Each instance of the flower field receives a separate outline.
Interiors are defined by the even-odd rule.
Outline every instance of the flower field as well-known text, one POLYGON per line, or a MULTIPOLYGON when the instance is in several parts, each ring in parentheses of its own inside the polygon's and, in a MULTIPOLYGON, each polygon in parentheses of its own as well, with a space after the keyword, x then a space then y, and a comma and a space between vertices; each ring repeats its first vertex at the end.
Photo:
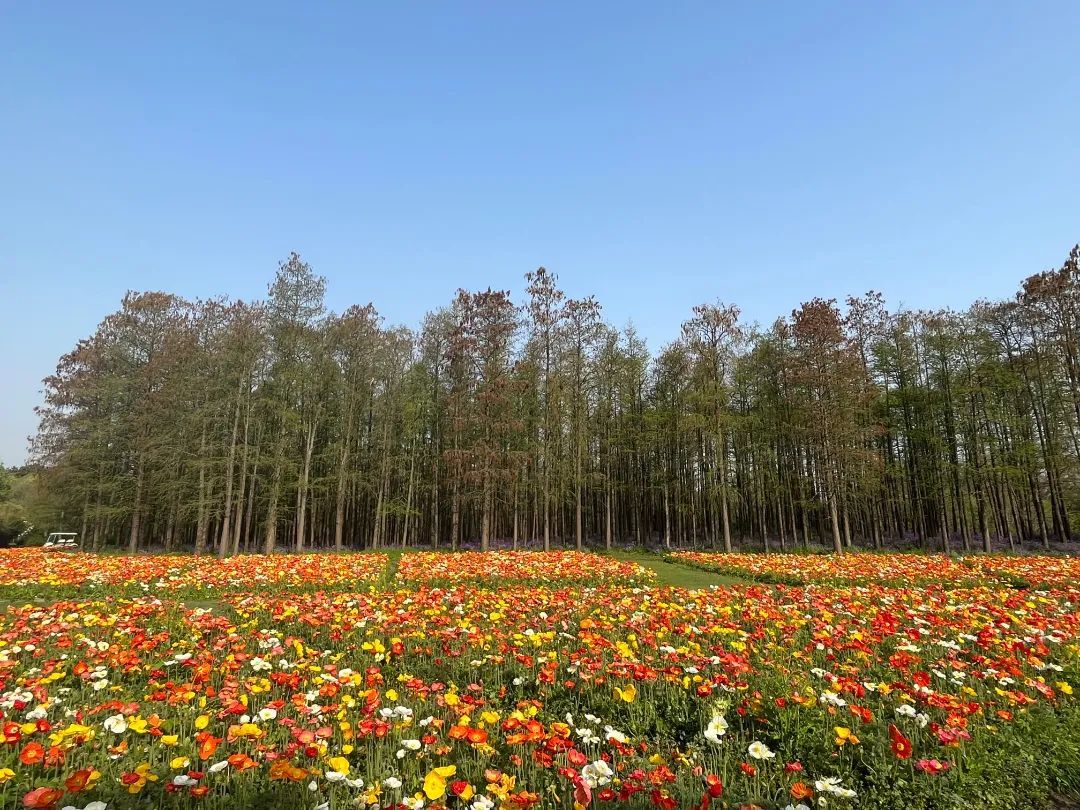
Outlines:
POLYGON ((57 580, 116 576, 125 588, 135 568, 172 584, 132 598, 80 597, 10 605, 0 617, 0 807, 73 808, 456 808, 635 807, 684 808, 1019 807, 1080 785, 1080 587, 1064 578, 1039 591, 992 582, 974 587, 893 587, 881 584, 751 585, 695 590, 647 585, 629 564, 595 555, 586 566, 594 586, 556 575, 564 563, 492 552, 488 567, 471 555, 404 554, 389 584, 378 555, 252 558, 171 562, 71 555, 54 562, 31 552, 0 553, 5 581, 49 595, 57 580), (212 606, 193 608, 174 598, 197 575, 221 591, 212 606), (245 560, 268 587, 249 588, 234 573, 208 574, 216 565, 242 571, 245 560))
POLYGON ((1013 557, 976 555, 956 559, 941 555, 922 555, 907 553, 853 553, 838 555, 724 553, 684 551, 671 553, 670 558, 676 562, 709 571, 740 576, 759 581, 797 585, 878 583, 884 585, 914 588, 932 585, 951 587, 971 587, 981 585, 1036 585, 1052 587, 1080 582, 1080 559, 1072 557, 1031 556, 1013 557))
POLYGON ((983 557, 976 556, 966 559, 967 563, 987 577, 1017 584, 1041 587, 1052 587, 1063 584, 1080 584, 1080 558, 1073 557, 1021 556, 1012 557, 998 556, 983 557))
POLYGON ((653 577, 653 572, 634 563, 577 551, 500 551, 451 553, 421 552, 402 555, 395 579, 402 584, 414 583, 437 584, 482 583, 493 585, 522 582, 545 585, 620 583, 629 585, 648 583, 653 577))
POLYGON ((90 593, 96 591, 110 596, 120 594, 132 596, 147 593, 198 595, 246 590, 358 587, 382 577, 387 564, 387 555, 374 553, 352 554, 248 555, 220 560, 212 556, 175 555, 93 556, 82 554, 48 553, 31 548, 0 551, 0 589, 7 593, 49 593, 50 589, 77 589, 90 593))
MULTIPOLYGON (((91 596, 96 594, 134 596, 149 594, 165 596, 203 597, 239 591, 265 592, 357 589, 380 580, 387 574, 389 557, 386 553, 271 555, 247 555, 220 560, 212 556, 174 555, 98 556, 46 553, 36 549, 13 549, 0 553, 0 587, 7 596, 62 595, 91 596)), ((634 563, 577 551, 498 551, 448 553, 418 552, 401 555, 394 580, 402 585, 480 583, 495 585, 526 582, 537 585, 598 584, 609 582, 646 585, 655 577, 652 571, 634 563)))

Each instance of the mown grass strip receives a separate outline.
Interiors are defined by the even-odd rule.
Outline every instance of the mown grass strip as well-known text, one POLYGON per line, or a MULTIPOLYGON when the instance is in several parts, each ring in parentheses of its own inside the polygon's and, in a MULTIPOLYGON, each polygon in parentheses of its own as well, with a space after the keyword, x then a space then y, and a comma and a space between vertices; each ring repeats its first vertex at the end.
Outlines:
POLYGON ((400 549, 392 549, 384 551, 387 555, 387 563, 382 578, 378 583, 385 587, 389 587, 393 585, 403 551, 400 549))
POLYGON ((700 589, 716 586, 720 587, 751 584, 749 580, 729 575, 716 573, 670 561, 650 552, 638 551, 613 551, 609 554, 618 559, 634 562, 655 572, 657 576, 655 584, 692 589, 700 589))

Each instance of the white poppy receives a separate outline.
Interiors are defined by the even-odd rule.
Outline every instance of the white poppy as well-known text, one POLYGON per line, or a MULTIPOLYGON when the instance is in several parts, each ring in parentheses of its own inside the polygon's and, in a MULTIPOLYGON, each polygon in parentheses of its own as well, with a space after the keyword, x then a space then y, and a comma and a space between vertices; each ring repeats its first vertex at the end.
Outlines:
POLYGON ((591 788, 609 784, 614 773, 609 764, 601 759, 588 764, 583 767, 581 773, 583 781, 591 788))
POLYGON ((724 735, 728 728, 728 724, 725 718, 720 715, 714 715, 710 721, 704 733, 706 739, 715 744, 720 744, 724 735))
POLYGON ((774 759, 776 755, 763 743, 759 741, 753 741, 748 748, 748 753, 750 757, 760 760, 769 760, 774 759))

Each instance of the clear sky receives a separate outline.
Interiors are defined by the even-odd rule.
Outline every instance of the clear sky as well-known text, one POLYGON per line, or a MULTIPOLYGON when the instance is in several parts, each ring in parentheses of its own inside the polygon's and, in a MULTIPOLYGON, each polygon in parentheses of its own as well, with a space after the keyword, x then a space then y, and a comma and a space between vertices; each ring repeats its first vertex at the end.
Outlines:
POLYGON ((1080 236, 1080 3, 804 3, 520 3, 40 3, 0 0, 0 461, 23 462, 43 375, 131 289, 162 289, 189 296, 261 297, 280 259, 295 249, 328 279, 331 309, 373 301, 390 321, 417 325, 424 312, 449 301, 457 287, 522 289, 522 274, 543 263, 572 295, 597 294, 610 322, 634 321, 653 347, 674 338, 693 304, 718 298, 740 304, 749 319, 769 322, 812 296, 839 297, 873 288, 910 307, 965 306, 974 298, 1010 296, 1023 276, 1059 264, 1080 236))

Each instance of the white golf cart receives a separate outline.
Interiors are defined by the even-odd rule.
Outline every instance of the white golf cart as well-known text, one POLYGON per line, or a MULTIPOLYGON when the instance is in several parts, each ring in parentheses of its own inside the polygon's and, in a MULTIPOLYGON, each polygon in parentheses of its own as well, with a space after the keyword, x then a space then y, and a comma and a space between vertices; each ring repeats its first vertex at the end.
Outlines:
POLYGON ((79 546, 78 541, 78 534, 74 532, 54 532, 49 534, 42 548, 45 552, 62 551, 73 551, 78 550, 79 546))

